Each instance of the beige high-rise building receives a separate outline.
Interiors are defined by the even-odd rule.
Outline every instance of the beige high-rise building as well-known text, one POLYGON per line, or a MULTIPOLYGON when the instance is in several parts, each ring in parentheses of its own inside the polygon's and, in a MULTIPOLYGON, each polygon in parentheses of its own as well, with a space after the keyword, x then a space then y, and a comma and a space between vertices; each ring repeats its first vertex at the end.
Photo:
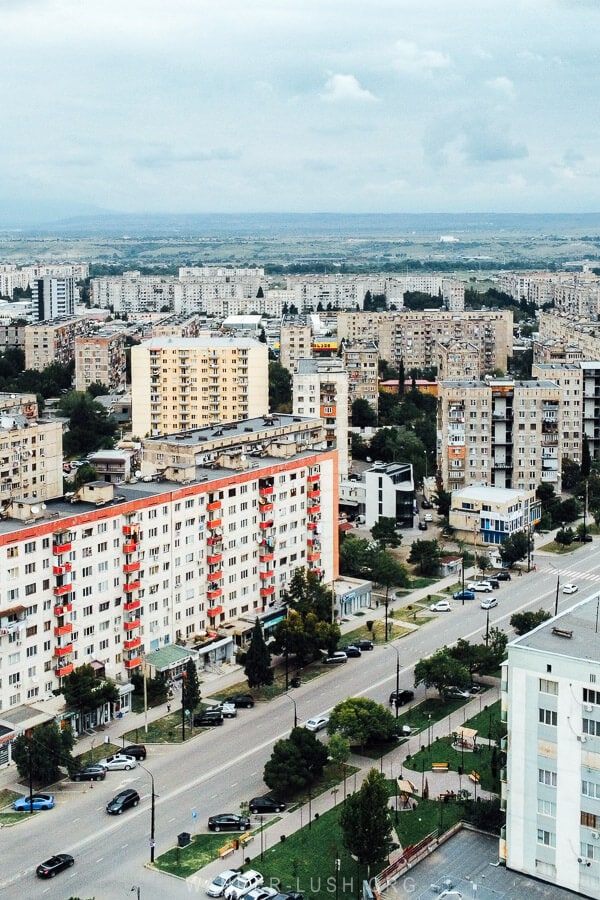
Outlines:
POLYGON ((559 494, 562 451, 559 435, 562 429, 562 389, 557 383, 547 380, 518 381, 504 378, 481 381, 440 382, 438 397, 438 465, 443 483, 450 491, 476 484, 496 487, 533 490, 542 482, 552 484, 559 494))
POLYGON ((25 326, 25 368, 41 370, 53 362, 68 363, 74 359, 76 337, 88 334, 93 325, 90 321, 84 318, 72 318, 74 319, 42 322, 25 326))
POLYGON ((90 336, 79 337, 75 339, 75 383, 77 391, 86 391, 91 384, 105 384, 111 393, 126 387, 125 331, 106 331, 90 336))
POLYGON ((268 414, 268 350, 267 345, 253 339, 207 338, 155 338, 132 348, 132 433, 140 437, 154 436, 198 428, 203 426, 234 422, 268 414))
POLYGON ((471 377, 478 378, 481 371, 481 354, 478 346, 466 341, 451 341, 447 343, 436 343, 433 363, 437 368, 437 377, 439 381, 444 380, 454 381, 471 377))
POLYGON ((297 361, 300 359, 310 358, 312 355, 312 329, 310 324, 303 324, 292 323, 281 326, 280 335, 280 364, 291 373, 295 372, 297 361))
MULTIPOLYGON (((559 436, 563 458, 569 458, 577 463, 581 462, 585 406, 587 402, 584 398, 584 386, 586 382, 586 370, 578 363, 552 364, 534 364, 532 366, 532 377, 547 381, 553 381, 561 387, 562 391, 561 414, 561 427, 559 431, 559 436)), ((593 453, 591 445, 589 450, 593 453)))
POLYGON ((349 401, 350 407, 356 399, 366 399, 376 412, 378 411, 378 366, 379 354, 377 344, 373 341, 358 341, 353 343, 345 342, 342 347, 342 360, 348 372, 349 382, 349 401))
POLYGON ((320 416, 323 421, 325 429, 325 446, 327 450, 338 449, 339 475, 343 478, 347 476, 349 469, 349 402, 348 373, 340 359, 303 359, 298 361, 296 371, 293 376, 293 415, 310 417, 320 416))
POLYGON ((63 494, 62 454, 62 426, 60 422, 38 419, 37 397, 33 394, 0 394, 0 516, 11 513, 11 505, 21 500, 36 500, 43 501, 57 498, 63 494))

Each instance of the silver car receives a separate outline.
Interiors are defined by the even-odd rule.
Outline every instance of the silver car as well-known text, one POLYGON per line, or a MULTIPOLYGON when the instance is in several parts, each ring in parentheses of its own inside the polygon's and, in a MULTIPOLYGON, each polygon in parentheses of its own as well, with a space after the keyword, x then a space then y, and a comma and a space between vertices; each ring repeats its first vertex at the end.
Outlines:
POLYGON ((206 889, 206 894, 211 897, 222 897, 226 889, 235 879, 240 874, 240 870, 234 869, 228 869, 216 876, 206 889))
POLYGON ((100 760, 99 764, 105 767, 108 771, 119 770, 130 770, 138 766, 138 761, 135 757, 121 754, 116 754, 100 760))

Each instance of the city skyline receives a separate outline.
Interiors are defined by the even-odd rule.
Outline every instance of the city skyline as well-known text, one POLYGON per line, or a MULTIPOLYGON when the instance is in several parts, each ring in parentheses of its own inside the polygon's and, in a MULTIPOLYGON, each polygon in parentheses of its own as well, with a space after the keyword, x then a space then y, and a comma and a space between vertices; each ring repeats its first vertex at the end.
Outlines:
POLYGON ((0 67, 6 132, 0 155, 4 178, 0 193, 1 225, 99 213, 292 212, 591 212, 600 209, 595 130, 589 126, 599 91, 596 78, 598 6, 585 0, 530 0, 499 5, 465 0, 449 5, 439 0, 373 0, 261 0, 250 7, 237 0, 219 6, 185 0, 106 1, 101 7, 83 6, 69 0, 0 0, 5 41, 0 67))

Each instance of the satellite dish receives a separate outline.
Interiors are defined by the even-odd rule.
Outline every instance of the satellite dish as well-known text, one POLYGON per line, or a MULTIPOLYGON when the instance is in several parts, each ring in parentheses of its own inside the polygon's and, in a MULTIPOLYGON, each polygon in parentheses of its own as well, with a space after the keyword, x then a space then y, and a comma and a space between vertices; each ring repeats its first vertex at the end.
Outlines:
POLYGON ((240 458, 242 462, 245 462, 246 460, 246 455, 242 453, 240 458))
POLYGON ((45 503, 42 503, 41 505, 41 509, 43 510, 47 510, 45 509, 47 508, 45 503))
POLYGON ((32 506, 30 509, 30 510, 33 515, 37 515, 40 511, 40 508, 37 506, 32 506))
POLYGON ((140 478, 142 475, 141 469, 140 471, 139 469, 135 471, 134 474, 136 478, 140 478))

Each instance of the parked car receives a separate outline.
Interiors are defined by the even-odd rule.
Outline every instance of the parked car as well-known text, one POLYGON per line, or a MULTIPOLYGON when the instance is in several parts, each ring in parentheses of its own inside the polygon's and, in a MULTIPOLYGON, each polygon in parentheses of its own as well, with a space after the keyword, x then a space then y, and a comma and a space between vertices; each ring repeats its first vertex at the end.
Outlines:
POLYGON ((574 535, 573 542, 588 543, 594 542, 592 536, 586 533, 585 535, 581 534, 574 535))
POLYGON ((496 577, 492 576, 488 576, 486 579, 491 586, 495 590, 499 589, 500 585, 499 581, 496 577))
POLYGON ((356 645, 349 645, 341 648, 341 652, 345 653, 347 657, 352 658, 357 658, 361 657, 361 652, 360 648, 356 645))
POLYGON ((423 509, 427 509, 428 510, 433 509, 433 505, 430 501, 425 498, 422 499, 421 505, 423 509))
POLYGON ((488 610, 494 608, 498 606, 498 601, 496 597, 489 597, 482 600, 480 604, 480 608, 484 610, 488 610))
POLYGON ((100 781, 105 779, 107 770, 103 765, 96 764, 86 766, 73 774, 71 777, 72 780, 77 782, 82 781, 100 781))
POLYGON ((410 690, 402 690, 398 691, 394 690, 391 693, 389 697, 389 704, 392 705, 401 706, 408 702, 414 701, 414 692, 410 690))
POLYGON ((36 869, 36 875, 41 878, 52 878, 65 869, 74 866, 74 858, 68 854, 56 854, 38 865, 36 869))
POLYGON ((313 732, 317 732, 323 729, 327 726, 329 720, 329 716, 325 715, 314 717, 307 721, 304 727, 308 730, 313 732))
POLYGON ((237 716, 237 709, 234 703, 228 702, 223 702, 220 707, 222 714, 224 718, 232 718, 237 716))
POLYGON ((36 793, 30 799, 30 796, 19 798, 13 802, 13 809, 17 811, 25 811, 29 812, 33 807, 33 810, 47 810, 52 809, 55 805, 55 800, 54 795, 45 793, 36 793))
POLYGON ((436 612, 449 611, 453 610, 449 602, 445 600, 441 600, 433 604, 429 607, 431 612, 432 611, 436 612))
POLYGON ((254 698, 249 694, 238 694, 228 698, 229 702, 233 703, 236 708, 252 708, 254 705, 254 698))
POLYGON ((216 707, 206 709, 198 713, 195 713, 193 717, 193 726, 196 727, 222 726, 224 720, 223 713, 220 707, 216 707))
POLYGON ((424 530, 428 530, 428 525, 426 521, 419 521, 418 525, 418 529, 424 531, 424 530))
POLYGON ((121 815, 124 810, 137 806, 140 800, 140 796, 135 789, 125 789, 117 794, 107 805, 106 808, 107 813, 115 815, 121 815))
POLYGON ((125 747, 119 751, 121 755, 126 755, 131 756, 138 760, 145 760, 147 755, 146 746, 139 744, 136 744, 125 747))
POLYGON ((249 811, 253 814, 280 812, 287 808, 285 803, 268 795, 264 796, 252 798, 249 802, 249 811))
POLYGON ((448 698, 465 699, 469 699, 471 696, 470 690, 462 689, 456 686, 451 686, 446 689, 445 693, 448 698))
POLYGON ((507 569, 503 569, 494 573, 493 577, 500 581, 511 581, 511 574, 507 569))
POLYGON ((138 766, 138 761, 135 757, 121 754, 115 754, 100 760, 100 765, 104 766, 108 771, 119 770, 130 770, 138 766))
POLYGON ((426 523, 430 523, 434 520, 433 519, 432 513, 428 512, 424 514, 424 522, 426 523))
POLYGON ((369 651, 373 650, 374 646, 373 641, 369 639, 360 639, 356 644, 361 651, 369 651))
POLYGON ((262 885, 264 881, 263 876, 257 871, 251 869, 240 874, 225 890, 224 897, 228 900, 238 900, 251 890, 262 885))
POLYGON ((463 599, 468 600, 473 600, 475 596, 474 591, 467 589, 463 590, 460 590, 454 593, 453 596, 454 599, 463 600, 463 599))
POLYGON ((578 589, 577 585, 570 583, 564 585, 562 591, 563 594, 572 594, 577 593, 578 589))
POLYGON ((479 693, 483 690, 483 686, 481 684, 473 683, 470 686, 469 690, 470 694, 474 695, 479 693))
POLYGON ((332 656, 327 657, 323 658, 322 663, 326 665, 333 665, 347 663, 348 657, 346 653, 342 651, 335 651, 332 656))
POLYGON ((489 581, 485 580, 475 582, 469 582, 467 586, 469 590, 480 592, 490 592, 493 590, 492 586, 489 581))
POLYGON ((236 814, 225 813, 209 817, 208 822, 208 829, 215 832, 228 831, 246 831, 250 829, 251 823, 249 817, 236 814))
POLYGON ((224 893, 226 889, 235 879, 240 874, 240 870, 236 869, 228 869, 216 876, 211 883, 207 886, 206 891, 207 895, 211 897, 221 897, 224 893))
POLYGON ((279 893, 274 888, 262 885, 264 886, 254 888, 244 895, 244 900, 271 900, 279 893))

